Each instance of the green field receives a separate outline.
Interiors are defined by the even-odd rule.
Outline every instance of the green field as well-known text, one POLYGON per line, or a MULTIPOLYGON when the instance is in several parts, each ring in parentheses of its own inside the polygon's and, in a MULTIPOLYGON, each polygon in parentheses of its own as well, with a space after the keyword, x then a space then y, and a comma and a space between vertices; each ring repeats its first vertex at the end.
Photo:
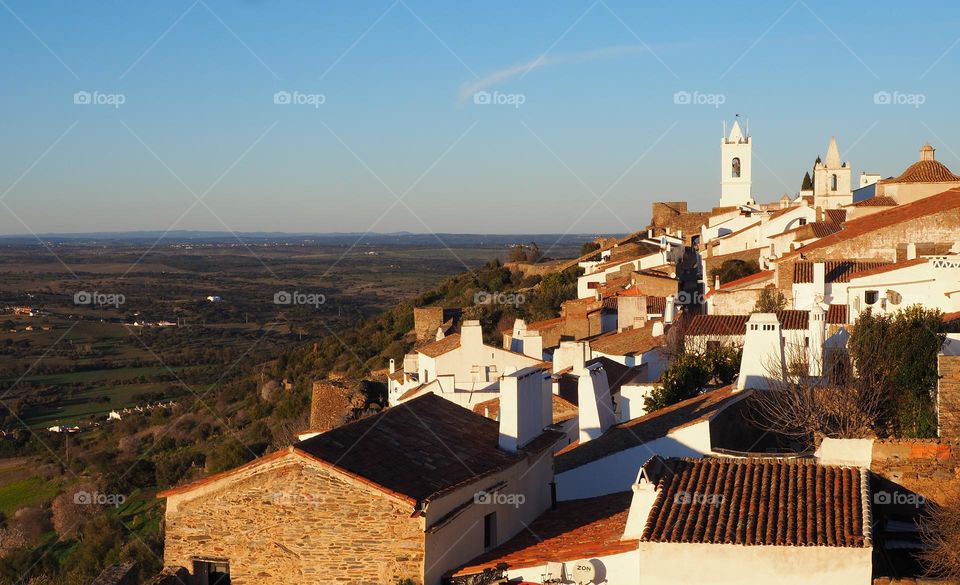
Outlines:
POLYGON ((10 518, 18 509, 28 506, 38 505, 51 500, 58 494, 57 486, 38 477, 34 476, 0 485, 0 512, 10 518))

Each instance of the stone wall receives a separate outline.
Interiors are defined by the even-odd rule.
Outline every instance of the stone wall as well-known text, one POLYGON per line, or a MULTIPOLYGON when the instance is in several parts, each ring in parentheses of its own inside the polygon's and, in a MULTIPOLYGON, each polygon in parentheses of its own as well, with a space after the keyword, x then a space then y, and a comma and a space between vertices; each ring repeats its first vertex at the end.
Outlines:
POLYGON ((414 319, 414 328, 417 342, 431 341, 435 338, 437 330, 443 325, 444 319, 444 311, 442 307, 423 307, 413 309, 414 319))
POLYGON ((759 263, 760 259, 760 249, 756 248, 727 254, 714 256, 709 255, 703 258, 704 266, 704 279, 712 284, 713 280, 711 273, 715 268, 719 268, 725 261, 734 260, 751 261, 759 263))
POLYGON ((651 222, 648 228, 653 230, 655 235, 666 233, 675 235, 678 231, 682 231, 685 244, 690 246, 692 237, 700 235, 700 228, 708 222, 712 212, 694 212, 688 211, 687 202, 653 202, 651 222))
POLYGON ((955 439, 960 439, 960 356, 939 355, 938 360, 938 373, 940 377, 938 382, 937 397, 938 430, 940 438, 955 439))
POLYGON ((352 583, 392 583, 409 577, 419 584, 423 576, 424 530, 422 518, 411 518, 412 506, 294 454, 288 454, 240 472, 240 477, 229 477, 187 492, 168 496, 165 524, 165 565, 192 567, 195 557, 229 561, 232 585, 264 585, 352 583))
POLYGON ((925 440, 902 439, 875 441, 873 446, 871 470, 879 476, 923 496, 929 501, 938 502, 948 490, 960 483, 960 441, 939 439, 925 440))
POLYGON ((125 563, 112 565, 108 567, 95 579, 91 585, 136 585, 137 579, 136 562, 127 562, 125 563))

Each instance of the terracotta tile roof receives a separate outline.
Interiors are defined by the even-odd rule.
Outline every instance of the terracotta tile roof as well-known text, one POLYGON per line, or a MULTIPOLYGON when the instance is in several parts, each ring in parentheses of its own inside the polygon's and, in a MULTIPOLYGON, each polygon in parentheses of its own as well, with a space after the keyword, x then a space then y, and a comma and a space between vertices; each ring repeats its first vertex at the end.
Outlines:
POLYGON ((665 340, 664 336, 653 337, 652 332, 652 325, 631 329, 620 332, 611 332, 600 336, 590 341, 590 350, 610 355, 636 355, 648 352, 664 344, 665 340))
POLYGON ((420 384, 409 389, 399 396, 397 400, 401 402, 408 400, 414 396, 428 384, 420 384))
MULTIPOLYGON (((746 326, 750 315, 729 315, 707 314, 707 315, 694 315, 685 333, 686 336, 742 336, 746 334, 746 326)), ((809 311, 788 309, 776 312, 783 330, 805 329, 808 327, 809 311)))
POLYGON ((555 454, 555 469, 558 474, 586 464, 665 436, 670 432, 710 419, 727 406, 749 395, 750 391, 736 392, 733 385, 709 391, 695 397, 613 426, 604 435, 585 443, 573 443, 555 454))
POLYGON ((794 234, 803 231, 809 231, 814 238, 823 238, 833 234, 841 230, 842 226, 836 222, 830 221, 821 221, 819 222, 811 222, 783 232, 777 235, 794 234))
MULTIPOLYGON (((577 416, 578 410, 576 405, 555 394, 552 394, 552 409, 553 414, 552 419, 553 424, 557 424, 571 419, 577 416)), ((499 420, 500 404, 500 399, 498 397, 475 404, 471 410, 476 413, 487 417, 493 420, 499 420)))
POLYGON ((852 204, 852 207, 887 207, 896 206, 897 202, 893 198, 886 196, 880 196, 878 197, 872 197, 852 204))
POLYGON ((387 378, 394 381, 402 382, 404 378, 404 370, 401 369, 387 375, 387 378))
POLYGON ((746 459, 709 459, 670 459, 663 462, 664 472, 658 483, 659 492, 646 524, 642 540, 654 542, 793 546, 870 547, 868 475, 857 468, 819 465, 809 460, 752 458, 746 459))
POLYGON ((527 331, 538 331, 561 325, 565 322, 562 317, 556 317, 554 318, 532 322, 527 325, 527 331))
POLYGON ((841 224, 846 221, 847 211, 844 209, 827 209, 823 211, 827 220, 837 224, 841 224))
POLYGON ((455 333, 446 336, 442 339, 431 342, 415 349, 416 352, 421 353, 429 357, 436 357, 460 347, 460 333, 455 333))
POLYGON ((721 283, 720 290, 723 290, 737 287, 752 283, 755 281, 768 279, 774 277, 775 271, 771 270, 765 270, 767 271, 762 271, 725 283, 721 283))
POLYGON ((888 263, 885 265, 867 269, 860 270, 852 273, 849 276, 850 279, 870 276, 928 263, 926 258, 915 258, 914 259, 893 263, 888 263))
POLYGON ((296 449, 357 477, 362 477, 374 484, 417 501, 422 501, 445 491, 514 465, 527 456, 524 452, 537 451, 549 447, 561 437, 560 433, 548 431, 519 453, 513 454, 499 449, 499 427, 497 423, 431 393, 386 410, 380 413, 340 427, 296 444, 296 449))
POLYGON ((803 310, 795 310, 789 309, 776 312, 782 329, 787 330, 792 330, 807 329, 809 326, 809 311, 803 310))
POLYGON ((746 326, 749 316, 747 315, 731 315, 702 314, 693 316, 690 323, 685 332, 685 336, 699 336, 703 335, 714 336, 728 336, 745 335, 746 331, 746 326))
MULTIPOLYGON (((877 268, 891 264, 890 262, 880 261, 838 260, 829 260, 825 263, 825 283, 848 283, 852 273, 877 268)), ((799 261, 794 264, 794 283, 813 283, 813 267, 815 263, 811 261, 799 261)))
POLYGON ((828 324, 834 324, 836 325, 847 324, 848 320, 848 306, 841 304, 830 304, 828 310, 826 319, 828 324))
POLYGON ((841 231, 814 242, 781 257, 780 261, 797 256, 802 253, 806 254, 813 250, 823 248, 904 222, 955 209, 960 208, 960 189, 951 189, 939 194, 923 198, 913 202, 897 206, 860 218, 847 221, 841 231))
POLYGON ((886 184, 897 183, 939 183, 960 182, 960 176, 955 175, 943 164, 936 160, 921 160, 912 164, 900 175, 892 179, 883 180, 882 183, 886 184))
POLYGON ((557 509, 547 511, 531 524, 528 530, 523 530, 515 537, 499 547, 472 560, 468 565, 455 571, 452 576, 460 576, 476 574, 502 563, 506 564, 508 569, 519 569, 544 565, 549 562, 567 562, 587 558, 599 557, 636 550, 639 540, 621 540, 625 527, 632 499, 632 492, 622 492, 592 498, 557 502, 557 509))
POLYGON ((944 314, 942 320, 947 323, 960 319, 960 312, 954 312, 952 313, 948 313, 944 314))

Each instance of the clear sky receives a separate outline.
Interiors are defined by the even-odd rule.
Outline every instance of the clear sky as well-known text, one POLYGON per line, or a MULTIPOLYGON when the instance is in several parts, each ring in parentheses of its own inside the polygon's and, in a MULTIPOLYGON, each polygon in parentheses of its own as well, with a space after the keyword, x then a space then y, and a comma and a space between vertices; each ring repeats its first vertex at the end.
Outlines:
POLYGON ((248 231, 387 231, 502 233, 627 231, 647 224, 652 200, 688 200, 694 208, 708 208, 719 198, 719 144, 722 121, 748 117, 754 140, 754 197, 762 201, 797 192, 803 175, 834 134, 854 170, 896 174, 915 159, 920 145, 929 139, 941 161, 960 172, 960 118, 957 114, 960 7, 956 2, 757 1, 649 2, 535 0, 491 2, 392 0, 157 0, 0 0, 0 233, 206 229, 248 231), (695 104, 675 104, 675 93, 688 91, 695 104), (892 104, 875 103, 876 92, 888 92, 892 104))

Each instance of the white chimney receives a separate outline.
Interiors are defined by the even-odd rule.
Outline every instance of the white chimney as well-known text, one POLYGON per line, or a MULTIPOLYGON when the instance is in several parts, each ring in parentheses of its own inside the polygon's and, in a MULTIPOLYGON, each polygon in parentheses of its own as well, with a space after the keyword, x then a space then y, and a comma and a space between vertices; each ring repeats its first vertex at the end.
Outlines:
POLYGON ((818 295, 822 298, 826 298, 825 281, 825 264, 821 262, 817 262, 813 264, 813 284, 815 299, 818 295))
POLYGON ((616 423, 606 372, 598 362, 579 373, 578 388, 578 412, 579 442, 584 443, 601 436, 611 426, 616 423))
POLYGON ((647 468, 652 464, 661 463, 655 459, 640 468, 636 481, 632 486, 633 495, 622 540, 635 540, 642 537, 649 515, 654 506, 658 493, 656 487, 660 477, 650 477, 651 473, 647 468))
POLYGON ((589 350, 586 342, 568 341, 562 341, 559 347, 554 351, 553 358, 553 371, 558 372, 570 367, 575 374, 582 370, 586 361, 589 350))
POLYGON ((911 242, 907 244, 907 248, 906 252, 907 256, 907 260, 912 260, 917 258, 917 249, 916 244, 911 242))
POLYGON ((808 375, 815 377, 819 377, 823 376, 823 369, 825 353, 824 346, 825 341, 826 319, 826 313, 818 298, 814 303, 809 313, 808 332, 808 375))
POLYGON ((391 374, 395 373, 396 369, 395 364, 395 359, 391 358, 389 361, 389 373, 391 374))
POLYGON ((770 388, 772 380, 782 379, 785 371, 784 349, 780 323, 775 313, 752 313, 747 323, 740 369, 736 389, 740 391, 748 388, 765 390, 770 388))
POLYGON ((461 329, 461 346, 474 348, 479 347, 483 344, 483 337, 482 328, 478 320, 468 320, 463 322, 461 329))
POLYGON ((503 376, 500 381, 500 392, 499 445, 501 449, 511 452, 515 452, 540 435, 544 427, 549 424, 552 413, 548 411, 551 404, 549 380, 542 368, 532 367, 519 370, 503 376))
POLYGON ((673 295, 668 295, 665 300, 665 308, 664 312, 663 321, 668 324, 672 324, 674 320, 675 310, 675 299, 673 295))

